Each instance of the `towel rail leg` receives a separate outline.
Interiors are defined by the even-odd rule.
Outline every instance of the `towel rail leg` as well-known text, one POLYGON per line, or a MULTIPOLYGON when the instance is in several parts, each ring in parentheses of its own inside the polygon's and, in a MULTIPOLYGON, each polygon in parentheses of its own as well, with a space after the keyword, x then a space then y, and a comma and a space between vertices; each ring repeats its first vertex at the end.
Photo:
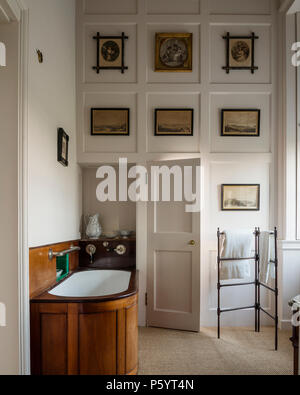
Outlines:
POLYGON ((218 339, 220 339, 221 335, 220 323, 221 315, 221 311, 220 294, 221 290, 220 283, 220 230, 219 228, 217 233, 218 243, 218 282, 217 286, 218 292, 218 307, 217 311, 218 319, 218 339))
POLYGON ((258 245, 257 232, 257 228, 255 228, 255 332, 259 331, 258 330, 258 314, 257 305, 258 297, 257 278, 257 269, 258 271, 257 262, 257 255, 258 245))
POLYGON ((257 250, 257 275, 258 293, 258 332, 260 332, 261 328, 261 309, 260 311, 261 305, 261 296, 260 277, 260 228, 258 228, 257 231, 257 237, 258 241, 257 250))
POLYGON ((275 248, 275 348, 276 352, 278 349, 278 326, 279 322, 278 311, 278 255, 277 244, 278 234, 276 226, 274 230, 275 248))

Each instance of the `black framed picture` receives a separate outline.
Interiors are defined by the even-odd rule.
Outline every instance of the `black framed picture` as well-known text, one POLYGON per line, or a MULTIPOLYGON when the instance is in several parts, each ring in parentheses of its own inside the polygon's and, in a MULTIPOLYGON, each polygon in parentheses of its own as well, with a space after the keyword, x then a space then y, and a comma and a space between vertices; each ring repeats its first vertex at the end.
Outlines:
POLYGON ((258 109, 221 109, 221 136, 248 137, 260 137, 260 123, 261 111, 258 109))
POLYGON ((121 36, 101 36, 99 32, 97 32, 97 35, 93 37, 97 42, 97 65, 93 69, 99 74, 101 70, 119 70, 123 73, 129 68, 125 66, 125 42, 129 37, 123 32, 121 36))
POLYGON ((58 131, 58 145, 57 143, 58 151, 58 159, 57 157, 58 162, 62 164, 63 166, 68 167, 69 163, 69 137, 64 130, 65 129, 59 128, 58 131))
POLYGON ((194 109, 155 109, 155 136, 193 136, 194 132, 194 109))
POLYGON ((260 211, 260 184, 223 184, 221 194, 221 205, 222 211, 260 211))
POLYGON ((223 36, 223 39, 226 40, 226 66, 223 67, 227 74, 229 74, 231 70, 250 70, 252 74, 259 68, 255 64, 255 41, 260 38, 253 33, 248 36, 231 36, 229 31, 226 36, 223 36))
POLYGON ((130 136, 130 108, 91 108, 91 136, 130 136))

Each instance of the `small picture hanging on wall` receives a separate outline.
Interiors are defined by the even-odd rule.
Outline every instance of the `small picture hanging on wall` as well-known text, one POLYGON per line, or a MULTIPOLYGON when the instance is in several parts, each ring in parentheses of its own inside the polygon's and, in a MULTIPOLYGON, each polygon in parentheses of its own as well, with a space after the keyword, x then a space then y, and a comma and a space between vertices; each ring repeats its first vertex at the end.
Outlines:
POLYGON ((192 72, 192 41, 193 35, 190 33, 156 33, 156 44, 155 67, 155 72, 192 72))
POLYGON ((221 198, 222 206, 222 211, 260 211, 260 185, 258 184, 251 185, 239 184, 234 184, 230 185, 222 185, 222 194, 221 198))
POLYGON ((63 166, 68 167, 69 163, 68 159, 69 153, 69 137, 64 130, 65 129, 59 128, 58 131, 58 145, 57 143, 58 151, 58 159, 57 157, 58 162, 62 164, 63 166))
POLYGON ((92 38, 97 41, 97 65, 92 68, 99 74, 101 70, 120 70, 122 74, 129 68, 125 66, 125 42, 129 37, 123 32, 121 36, 101 36, 99 32, 96 33, 98 34, 92 38))
POLYGON ((106 108, 91 108, 91 136, 129 136, 130 132, 130 109, 106 108))
POLYGON ((193 136, 194 120, 194 109, 156 109, 155 112, 155 136, 193 136))
POLYGON ((226 66, 223 67, 227 74, 229 74, 231 70, 250 70, 252 74, 259 68, 255 64, 255 42, 259 37, 253 33, 249 36, 231 36, 228 31, 227 35, 223 36, 223 39, 226 40, 226 66))
POLYGON ((260 137, 260 110, 256 109, 223 109, 221 112, 221 136, 247 137, 260 137))

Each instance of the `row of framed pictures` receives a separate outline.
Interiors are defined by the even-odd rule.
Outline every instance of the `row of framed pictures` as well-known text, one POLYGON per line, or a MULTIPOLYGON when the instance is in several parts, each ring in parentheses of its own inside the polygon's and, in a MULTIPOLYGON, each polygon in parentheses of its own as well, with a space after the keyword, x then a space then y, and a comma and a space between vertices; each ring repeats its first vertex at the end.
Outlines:
MULTIPOLYGON (((155 72, 193 72, 193 33, 156 33, 155 72)), ((228 32, 223 38, 226 42, 226 65, 222 68, 228 73, 232 70, 250 70, 253 74, 258 68, 255 64, 254 58, 255 52, 255 42, 259 37, 253 33, 247 36, 233 36, 228 32)), ((97 65, 92 68, 99 74, 101 70, 120 70, 123 74, 128 68, 124 62, 125 41, 130 38, 124 32, 118 36, 103 36, 98 32, 93 38, 97 43, 97 65)))
MULTIPOLYGON (((91 136, 130 136, 130 109, 126 108, 91 108, 91 136)), ((221 111, 221 136, 256 137, 260 137, 260 110, 256 109, 225 109, 221 111)), ((155 109, 155 136, 194 136, 194 109, 155 109)))

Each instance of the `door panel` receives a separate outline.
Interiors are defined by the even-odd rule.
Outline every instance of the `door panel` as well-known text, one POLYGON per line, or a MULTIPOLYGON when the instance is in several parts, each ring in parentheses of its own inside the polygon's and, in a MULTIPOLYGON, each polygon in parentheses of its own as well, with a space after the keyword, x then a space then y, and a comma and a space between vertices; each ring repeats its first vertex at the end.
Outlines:
MULTIPOLYGON (((186 213, 186 202, 148 202, 148 293, 147 324, 151 326, 193 331, 199 331, 200 327, 200 213, 186 213)), ((198 160, 164 162, 151 164, 157 166, 180 166, 184 175, 183 166, 193 166, 193 191, 196 191, 196 166, 201 164, 198 160)), ((173 190, 174 180, 171 176, 171 196, 173 196, 173 190)), ((162 184, 161 179, 159 183, 161 191, 162 184)))

